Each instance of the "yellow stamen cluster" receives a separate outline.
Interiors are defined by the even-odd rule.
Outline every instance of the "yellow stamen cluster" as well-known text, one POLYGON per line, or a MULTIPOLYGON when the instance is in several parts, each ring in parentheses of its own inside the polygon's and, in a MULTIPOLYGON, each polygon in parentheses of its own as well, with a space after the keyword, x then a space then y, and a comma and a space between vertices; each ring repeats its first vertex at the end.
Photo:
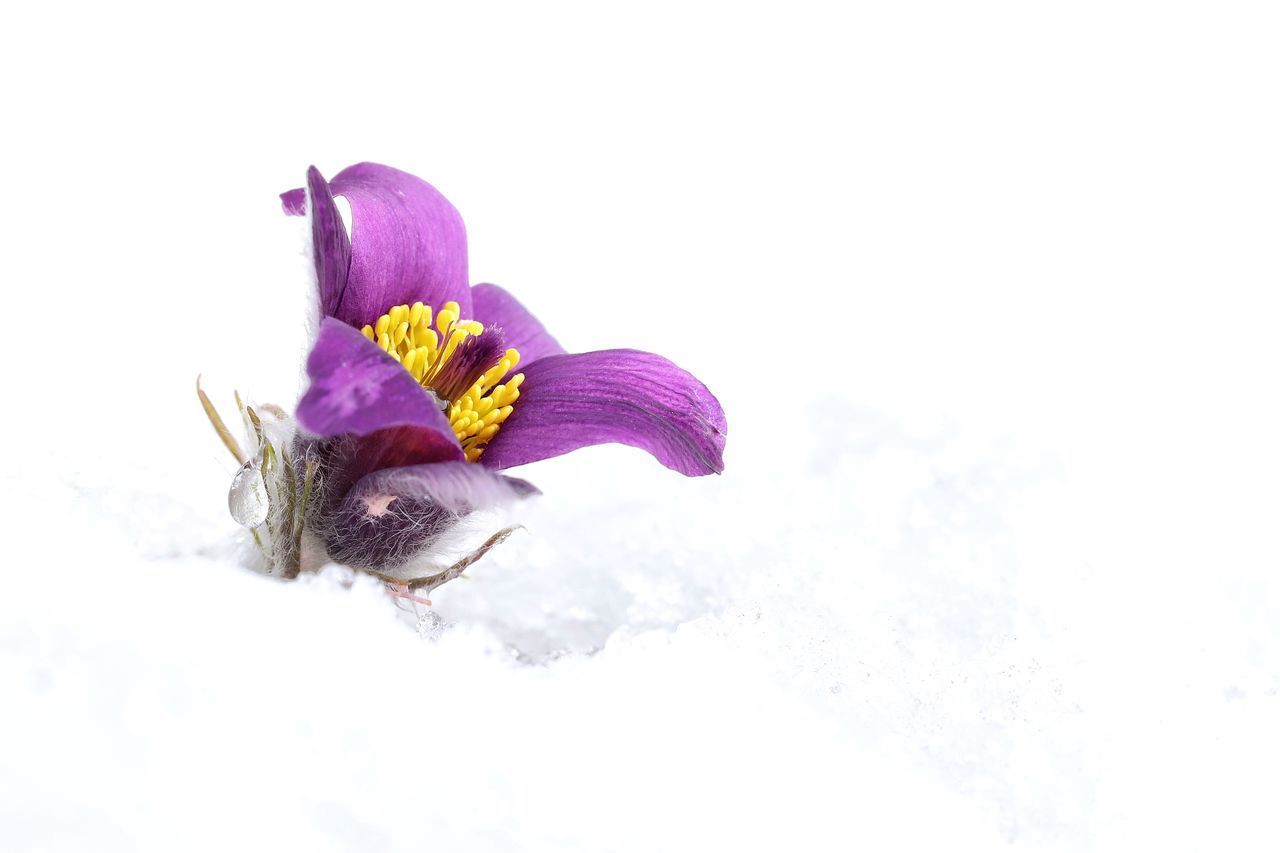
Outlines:
MULTIPOLYGON (((423 387, 435 391, 433 383, 460 345, 470 336, 479 336, 485 330, 481 322, 460 319, 460 306, 451 300, 436 314, 433 328, 431 307, 419 302, 393 307, 373 324, 364 326, 362 333, 403 365, 423 387)), ((443 400, 449 405, 446 414, 469 462, 480 459, 485 446, 512 412, 524 374, 517 374, 505 383, 498 384, 520 360, 516 349, 507 349, 499 362, 488 369, 457 400, 443 400)))

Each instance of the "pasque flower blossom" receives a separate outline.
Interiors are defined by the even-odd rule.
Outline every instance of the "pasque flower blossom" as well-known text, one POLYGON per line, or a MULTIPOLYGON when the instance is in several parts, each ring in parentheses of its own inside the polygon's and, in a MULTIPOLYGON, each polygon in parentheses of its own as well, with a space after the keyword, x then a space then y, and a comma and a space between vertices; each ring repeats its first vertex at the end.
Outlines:
POLYGON ((507 291, 493 284, 469 285, 466 234, 460 214, 435 188, 413 175, 382 165, 361 162, 327 180, 312 166, 305 187, 281 194, 285 213, 310 216, 321 320, 306 366, 310 385, 296 407, 297 435, 290 450, 294 478, 309 470, 302 522, 333 560, 376 573, 393 572, 429 547, 464 515, 537 491, 530 483, 499 472, 600 443, 621 443, 645 450, 665 466, 689 477, 722 472, 726 422, 718 400, 693 376, 660 355, 628 349, 569 354, 530 312, 507 291), (344 196, 350 207, 350 233, 334 202, 344 196))

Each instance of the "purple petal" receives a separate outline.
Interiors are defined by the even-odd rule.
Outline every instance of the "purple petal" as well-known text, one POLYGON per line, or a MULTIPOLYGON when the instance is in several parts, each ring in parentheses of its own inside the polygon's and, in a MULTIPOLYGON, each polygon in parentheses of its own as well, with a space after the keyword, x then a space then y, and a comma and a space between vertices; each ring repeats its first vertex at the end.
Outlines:
POLYGON ((296 188, 280 194, 283 210, 287 215, 298 216, 305 215, 306 203, 306 192, 305 188, 296 188))
POLYGON ((702 383, 667 359, 649 353, 622 349, 571 355, 553 355, 539 359, 524 369, 525 379, 513 411, 480 458, 480 463, 498 470, 560 455, 585 446, 615 442, 643 449, 667 467, 692 477, 722 471, 726 424, 719 402, 702 383))
POLYGON ((435 541, 466 514, 537 493, 537 489, 525 481, 496 474, 480 466, 462 462, 443 462, 377 471, 361 479, 347 494, 325 525, 326 547, 331 558, 348 565, 384 571, 398 567, 435 541))
POLYGON ((494 284, 478 284, 471 289, 473 308, 471 317, 486 326, 495 325, 503 330, 508 347, 515 348, 520 354, 520 364, 517 371, 545 356, 565 354, 565 350, 534 316, 506 290, 494 284))
POLYGON ((311 385, 298 404, 297 417, 299 425, 310 434, 326 437, 347 435, 364 436, 394 428, 405 428, 416 434, 419 450, 433 454, 434 459, 462 459, 463 453, 444 414, 432 398, 403 367, 355 329, 329 317, 323 321, 315 344, 306 363, 311 385))
POLYGON ((316 168, 312 166, 308 170, 308 194, 311 198, 313 249, 322 313, 324 317, 334 316, 339 313, 349 281, 349 273, 352 257, 352 248, 339 212, 334 202, 329 186, 316 168))
MULTIPOLYGON (((341 171, 329 184, 332 194, 345 197, 351 205, 351 258, 349 286, 332 315, 356 328, 372 323, 391 306, 422 301, 438 311, 447 301, 457 301, 463 317, 471 316, 471 299, 468 284, 466 235, 462 220, 456 209, 433 186, 412 175, 380 164, 360 163, 341 171)), ((296 190, 281 195, 287 213, 297 212, 296 190)))

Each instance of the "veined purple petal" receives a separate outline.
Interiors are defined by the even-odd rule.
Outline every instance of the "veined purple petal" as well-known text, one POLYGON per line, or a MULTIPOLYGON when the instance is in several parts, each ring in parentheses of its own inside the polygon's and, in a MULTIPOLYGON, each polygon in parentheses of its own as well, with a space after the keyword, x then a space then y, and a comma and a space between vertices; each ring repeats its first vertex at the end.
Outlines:
POLYGON ((334 202, 329 186, 316 168, 311 166, 307 174, 312 220, 313 251, 323 318, 340 314, 349 281, 349 274, 352 258, 352 248, 339 212, 334 202))
POLYGON ((496 474, 480 466, 462 462, 445 462, 376 471, 363 478, 351 488, 326 524, 325 536, 328 553, 334 559, 347 565, 384 571, 398 567, 437 539, 466 514, 537 493, 537 489, 525 481, 496 474))
POLYGON ((563 454, 585 446, 616 442, 643 449, 669 468, 689 476, 722 472, 726 422, 720 404, 707 388, 693 376, 661 356, 633 350, 620 349, 570 355, 550 355, 537 360, 524 369, 525 379, 513 412, 489 444, 479 462, 487 467, 503 469, 563 454))
POLYGON ((297 417, 299 425, 310 434, 323 437, 365 436, 394 428, 405 428, 418 435, 417 443, 422 451, 432 454, 432 460, 463 459, 462 451, 441 409, 404 368, 358 331, 332 318, 322 321, 317 340, 306 363, 311 385, 298 404, 297 417))
POLYGON ((497 285, 482 283, 471 288, 473 311, 471 317, 486 326, 495 325, 503 329, 508 347, 515 348, 520 354, 521 360, 515 371, 520 371, 544 356, 565 354, 567 352, 533 315, 507 291, 497 285))
MULTIPOLYGON (((346 197, 351 207, 351 261, 348 288, 332 316, 358 328, 372 323, 391 306, 422 301, 438 311, 448 300, 458 302, 463 318, 471 315, 471 298, 468 284, 466 235, 462 219, 450 202, 431 185, 410 174, 380 164, 360 163, 341 171, 328 183, 333 195, 346 197)), ((281 194, 286 213, 297 213, 297 190, 281 194)))

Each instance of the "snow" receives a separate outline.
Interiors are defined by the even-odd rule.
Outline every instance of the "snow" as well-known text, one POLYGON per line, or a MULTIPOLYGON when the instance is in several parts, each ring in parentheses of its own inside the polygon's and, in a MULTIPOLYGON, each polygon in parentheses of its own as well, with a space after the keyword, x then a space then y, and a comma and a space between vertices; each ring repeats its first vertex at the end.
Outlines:
POLYGON ((0 618, 0 845, 6 850, 251 850, 1275 849, 1272 807, 1280 762, 1280 559, 1274 312, 1278 126, 1263 104, 1278 63, 1259 10, 1084 5, 1068 20, 987 6, 845 12, 801 3, 786 16, 692 5, 625 20, 597 10, 478 18, 465 9, 373 11, 343 23, 349 74, 318 85, 279 44, 317 45, 338 25, 325 12, 181 23, 185 41, 147 40, 111 19, 71 30, 25 11, 32 38, 59 35, 48 51, 0 51, 39 85, 6 94, 6 113, 46 133, 17 139, 2 230, 9 235, 6 442, 0 496, 6 551, 0 618), (225 499, 236 468, 202 418, 194 376, 225 411, 233 389, 284 405, 296 399, 306 338, 307 226, 280 215, 274 199, 313 161, 329 174, 361 157, 386 161, 431 179, 458 204, 470 228, 472 277, 507 285, 570 347, 643 346, 691 368, 722 398, 730 424, 724 476, 687 480, 629 448, 597 447, 519 470, 545 493, 518 510, 523 529, 421 608, 401 604, 337 566, 289 585, 249 573, 225 499))

